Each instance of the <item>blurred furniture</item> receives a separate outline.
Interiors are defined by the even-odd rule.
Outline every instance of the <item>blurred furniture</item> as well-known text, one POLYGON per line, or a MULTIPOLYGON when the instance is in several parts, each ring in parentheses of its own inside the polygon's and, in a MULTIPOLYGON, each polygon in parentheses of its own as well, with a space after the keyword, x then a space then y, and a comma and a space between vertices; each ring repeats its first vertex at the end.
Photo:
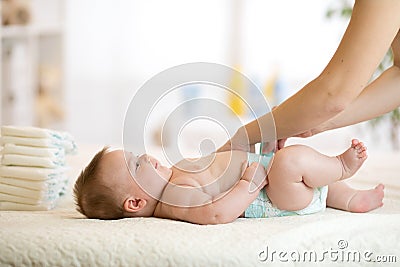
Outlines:
POLYGON ((63 90, 62 86, 63 66, 63 39, 64 33, 63 24, 64 0, 1 0, 0 5, 2 17, 0 29, 1 42, 0 46, 1 52, 0 93, 1 97, 0 114, 0 124, 33 125, 44 127, 59 128, 63 118, 63 90))

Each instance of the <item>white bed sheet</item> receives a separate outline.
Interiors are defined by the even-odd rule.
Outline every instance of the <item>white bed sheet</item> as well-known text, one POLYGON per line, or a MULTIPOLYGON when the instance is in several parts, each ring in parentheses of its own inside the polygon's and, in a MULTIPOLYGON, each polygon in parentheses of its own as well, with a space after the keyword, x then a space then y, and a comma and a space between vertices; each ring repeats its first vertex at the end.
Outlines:
MULTIPOLYGON (((284 261, 286 266, 302 266, 318 260, 320 264, 336 266, 344 261, 349 266, 374 266, 378 264, 367 262, 373 260, 400 262, 400 196, 399 153, 372 154, 362 168, 350 182, 357 188, 370 188, 381 182, 386 185, 384 207, 365 214, 356 214, 330 209, 325 212, 313 215, 263 219, 239 219, 230 224, 204 226, 175 221, 153 218, 138 218, 109 221, 84 219, 75 209, 70 190, 55 209, 47 212, 26 212, 6 211, 0 212, 0 266, 238 266, 262 266, 281 265, 284 261)), ((70 159, 73 166, 72 173, 74 178, 100 147, 95 146, 81 151, 77 156, 70 159)), ((379 266, 396 266, 396 263, 380 262, 379 266)))

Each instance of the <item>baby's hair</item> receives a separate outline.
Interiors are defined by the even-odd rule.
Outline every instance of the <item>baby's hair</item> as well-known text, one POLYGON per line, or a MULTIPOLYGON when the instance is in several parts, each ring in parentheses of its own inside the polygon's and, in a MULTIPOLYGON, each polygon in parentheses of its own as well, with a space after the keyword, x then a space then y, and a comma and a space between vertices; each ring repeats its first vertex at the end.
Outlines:
POLYGON ((100 165, 102 159, 108 150, 108 145, 96 154, 88 165, 80 174, 75 183, 73 191, 77 210, 88 218, 105 219, 118 219, 124 217, 124 212, 122 207, 115 198, 112 193, 113 189, 108 186, 102 181, 106 178, 102 176, 100 165))

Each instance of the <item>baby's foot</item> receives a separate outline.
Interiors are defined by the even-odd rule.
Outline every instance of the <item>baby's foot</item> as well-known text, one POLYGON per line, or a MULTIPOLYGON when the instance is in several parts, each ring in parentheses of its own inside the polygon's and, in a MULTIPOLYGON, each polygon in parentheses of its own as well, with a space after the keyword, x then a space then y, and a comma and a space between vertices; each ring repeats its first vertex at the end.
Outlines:
POLYGON ((348 178, 355 174, 357 170, 361 167, 363 163, 367 158, 366 147, 363 143, 358 141, 357 139, 353 139, 352 142, 351 147, 343 153, 337 157, 341 163, 342 165, 342 175, 340 179, 340 180, 348 178))
POLYGON ((361 213, 370 211, 379 207, 383 206, 383 202, 382 202, 384 195, 384 185, 382 184, 378 184, 374 189, 366 190, 358 190, 350 200, 348 206, 348 210, 352 212, 356 212, 361 213))

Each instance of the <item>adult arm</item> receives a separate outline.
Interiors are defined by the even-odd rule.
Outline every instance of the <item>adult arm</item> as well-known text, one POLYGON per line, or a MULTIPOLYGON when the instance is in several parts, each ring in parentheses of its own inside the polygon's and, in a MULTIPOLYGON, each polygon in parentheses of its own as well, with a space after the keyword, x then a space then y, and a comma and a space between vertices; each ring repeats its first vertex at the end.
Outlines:
POLYGON ((333 118, 311 130, 309 135, 314 135, 321 132, 343 127, 371 119, 377 117, 395 109, 400 106, 400 68, 393 66, 387 70, 376 80, 367 87, 354 102, 349 105, 345 110, 333 118))
MULTIPOLYGON (((269 113, 239 129, 232 142, 243 143, 243 138, 248 134, 248 143, 252 144, 262 141, 270 141, 276 136, 270 133, 275 125, 277 139, 287 138, 314 128, 331 119, 348 108, 362 92, 366 86, 370 78, 393 41, 400 27, 400 1, 396 0, 356 0, 350 22, 337 50, 329 63, 320 75, 294 95, 280 105, 272 112, 274 120, 273 121, 269 113)), ((383 107, 386 102, 376 103, 377 109, 383 107)), ((381 91, 381 94, 388 94, 391 92, 381 91)))
POLYGON ((307 135, 313 135, 328 130, 339 128, 357 123, 377 117, 395 109, 400 106, 400 30, 392 44, 392 50, 394 58, 394 65, 384 72, 364 90, 362 92, 357 99, 353 102, 342 112, 330 120, 318 126, 310 131, 307 135))

